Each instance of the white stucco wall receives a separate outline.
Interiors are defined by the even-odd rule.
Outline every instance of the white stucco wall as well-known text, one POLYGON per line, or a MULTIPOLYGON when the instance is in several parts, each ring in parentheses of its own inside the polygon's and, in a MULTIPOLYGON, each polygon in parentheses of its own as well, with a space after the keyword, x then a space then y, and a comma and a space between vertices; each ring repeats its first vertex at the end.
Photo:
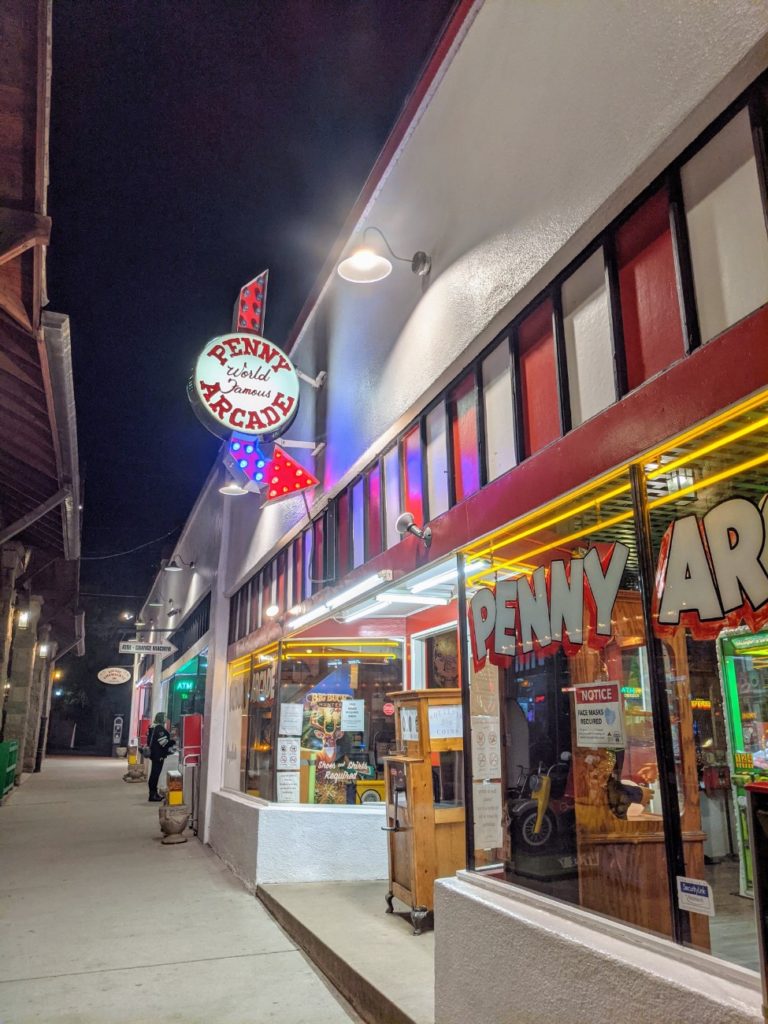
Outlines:
POLYGON ((251 890, 258 884, 385 879, 388 875, 386 835, 381 829, 385 821, 384 804, 354 807, 302 806, 281 806, 223 791, 212 795, 208 840, 215 851, 251 890))
MULTIPOLYGON (((768 64, 768 5, 750 0, 637 0, 574 0, 570 3, 534 3, 523 0, 485 0, 422 108, 359 224, 380 226, 401 256, 422 248, 432 253, 433 269, 427 286, 400 263, 386 281, 358 287, 333 276, 292 352, 297 364, 310 373, 327 368, 329 381, 320 397, 302 385, 302 412, 290 436, 327 440, 328 450, 313 465, 329 491, 359 466, 495 333, 768 64)), ((284 503, 258 516, 258 500, 239 498, 234 513, 227 588, 234 589, 304 515, 303 501, 284 503)))
POLYGON ((648 1024, 755 1024, 762 1021, 759 979, 757 974, 571 907, 567 908, 549 899, 460 872, 458 877, 435 883, 435 1024, 461 1024, 478 1019, 478 1007, 482 1007, 482 1024, 592 1024, 627 1024, 632 1020, 648 1024))
POLYGON ((252 800, 229 793, 213 792, 210 796, 210 820, 207 840, 217 854, 250 891, 256 891, 256 862, 258 839, 259 813, 252 800))

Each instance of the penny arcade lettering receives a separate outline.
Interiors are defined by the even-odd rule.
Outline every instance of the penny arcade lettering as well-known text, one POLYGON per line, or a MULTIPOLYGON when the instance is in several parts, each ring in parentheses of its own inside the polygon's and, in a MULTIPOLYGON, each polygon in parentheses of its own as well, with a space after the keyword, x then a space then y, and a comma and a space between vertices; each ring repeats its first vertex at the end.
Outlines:
MULTIPOLYGON (((695 639, 715 639, 723 628, 744 625, 757 632, 768 622, 768 495, 757 504, 739 496, 719 503, 702 516, 686 515, 670 523, 661 542, 652 599, 652 613, 657 636, 669 637, 684 626, 695 639)), ((481 669, 488 657, 495 666, 509 666, 515 654, 536 651, 547 655, 561 645, 567 655, 574 655, 585 642, 594 649, 604 646, 613 638, 613 611, 630 550, 617 542, 602 557, 594 546, 581 558, 554 561, 530 574, 478 589, 469 602, 468 616, 475 670, 481 669)))
POLYGON ((298 398, 295 382, 295 371, 290 361, 281 350, 266 340, 254 335, 232 335, 217 338, 205 349, 197 364, 197 390, 209 412, 230 428, 249 433, 267 432, 287 422, 293 416, 298 398))

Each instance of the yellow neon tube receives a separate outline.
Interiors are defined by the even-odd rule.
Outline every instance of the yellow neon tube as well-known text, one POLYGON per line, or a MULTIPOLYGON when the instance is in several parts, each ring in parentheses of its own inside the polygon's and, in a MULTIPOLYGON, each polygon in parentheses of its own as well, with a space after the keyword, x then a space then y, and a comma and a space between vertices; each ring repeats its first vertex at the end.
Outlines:
MULTIPOLYGON (((610 499, 629 492, 630 484, 624 484, 591 501, 564 511, 525 530, 516 531, 496 544, 486 544, 510 530, 510 524, 501 527, 479 542, 467 547, 464 552, 474 558, 491 555, 496 551, 573 515, 599 506, 610 499)), ((739 406, 677 436, 642 457, 641 464, 649 463, 672 448, 736 419, 742 414, 756 408, 768 398, 768 391, 763 391, 739 406)), ((672 462, 646 473, 646 478, 651 479, 662 476, 681 466, 768 425, 768 415, 755 422, 746 425, 702 446, 672 462)), ((649 508, 656 508, 709 483, 713 483, 760 463, 760 459, 741 464, 740 469, 726 471, 678 490, 670 497, 650 503, 649 508)), ((633 460, 601 478, 591 481, 553 504, 551 508, 562 507, 562 503, 589 492, 628 470, 637 460, 633 460)), ((519 526, 544 513, 541 508, 518 519, 515 526, 519 526)), ((473 574, 468 582, 472 584, 493 574, 490 570, 473 574)), ((511 563, 500 561, 498 566, 504 569, 511 568, 511 563)), ((531 552, 526 552, 526 556, 550 549, 546 548, 531 552)))
MULTIPOLYGON (((631 518, 634 514, 632 509, 610 518, 591 525, 569 535, 561 537, 526 554, 530 556, 543 553, 601 529, 604 529, 631 518)), ((477 581, 493 576, 495 571, 506 568, 503 562, 499 562, 496 570, 485 570, 481 573, 473 575, 470 584, 475 586, 477 581)))
POLYGON ((709 476, 680 489, 672 493, 649 502, 648 509, 654 509, 676 501, 681 496, 704 488, 762 464, 768 461, 768 453, 761 455, 709 476))
MULTIPOLYGON (((537 517, 546 514, 547 509, 554 509, 562 507, 563 502, 569 502, 591 492, 615 479, 627 471, 628 463, 597 479, 580 486, 557 500, 524 515, 515 521, 516 526, 522 526, 537 517)), ((508 530, 510 523, 488 534, 482 539, 463 549, 465 554, 470 554, 474 557, 482 557, 482 552, 494 550, 488 543, 508 530)), ((565 515, 575 514, 592 506, 596 499, 583 505, 572 509, 565 515)), ((608 492, 598 500, 598 503, 606 500, 613 495, 629 489, 629 484, 614 492, 608 492)), ((542 528, 540 523, 537 528, 542 528)))
POLYGON ((735 440, 754 432, 764 426, 768 426, 768 414, 758 420, 742 427, 671 462, 663 465, 652 471, 646 473, 647 479, 655 479, 699 457, 724 446, 735 440))

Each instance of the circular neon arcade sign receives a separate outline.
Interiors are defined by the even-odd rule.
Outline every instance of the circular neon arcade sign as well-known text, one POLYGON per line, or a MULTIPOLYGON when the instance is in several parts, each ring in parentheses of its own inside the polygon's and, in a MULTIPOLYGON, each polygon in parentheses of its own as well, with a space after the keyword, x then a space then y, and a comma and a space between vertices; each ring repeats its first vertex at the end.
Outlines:
POLYGON ((214 337, 199 355, 195 365, 193 387, 198 406, 205 415, 206 424, 216 433, 227 434, 231 432, 271 439, 278 437, 290 426, 298 410, 300 383, 296 370, 288 356, 279 348, 258 335, 240 332, 214 337))

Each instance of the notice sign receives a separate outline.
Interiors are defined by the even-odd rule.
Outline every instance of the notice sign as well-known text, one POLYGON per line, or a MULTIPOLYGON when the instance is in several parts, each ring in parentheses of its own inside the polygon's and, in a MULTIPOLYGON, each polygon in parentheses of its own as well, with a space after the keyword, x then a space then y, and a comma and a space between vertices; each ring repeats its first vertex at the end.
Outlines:
POLYGON ((341 705, 341 722, 340 727, 342 731, 349 732, 360 732, 364 731, 364 712, 365 700, 349 699, 343 701, 341 705))
POLYGON ((277 802, 282 803, 300 803, 300 773, 297 771, 277 771, 277 802))
POLYGON ((280 709, 279 730, 279 735, 288 736, 300 736, 302 732, 304 707, 300 702, 296 704, 282 704, 280 709))
POLYGON ((296 737, 279 737, 277 747, 277 770, 287 770, 298 771, 300 766, 300 740, 296 737))
POLYGON ((620 688, 618 682, 611 681, 598 683, 574 686, 575 697, 576 739, 577 746, 590 748, 609 747, 625 747, 625 741, 621 705, 620 688))
POLYGON ((476 849, 489 850, 503 847, 502 812, 502 791, 500 783, 484 782, 473 782, 474 844, 476 849))
POLYGON ((501 777, 500 733, 498 719, 494 716, 475 715, 471 718, 472 734, 472 755, 473 779, 493 779, 501 777))
POLYGON ((711 887, 706 881, 679 876, 676 877, 679 908, 708 916, 715 916, 714 900, 711 887))

